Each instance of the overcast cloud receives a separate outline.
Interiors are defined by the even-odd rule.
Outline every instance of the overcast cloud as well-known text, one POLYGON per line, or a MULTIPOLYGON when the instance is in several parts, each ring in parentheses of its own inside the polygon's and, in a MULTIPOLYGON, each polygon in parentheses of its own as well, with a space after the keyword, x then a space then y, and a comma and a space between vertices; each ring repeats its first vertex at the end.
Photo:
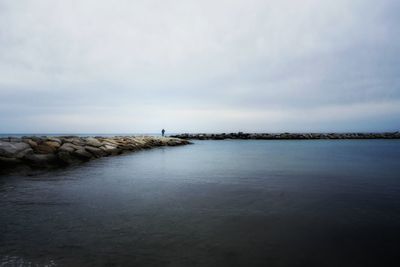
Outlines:
POLYGON ((0 132, 7 133, 150 133, 165 128, 170 132, 225 132, 238 131, 261 132, 298 131, 391 131, 400 129, 400 0, 301 0, 191 1, 145 0, 141 1, 59 0, 0 0, 0 132))

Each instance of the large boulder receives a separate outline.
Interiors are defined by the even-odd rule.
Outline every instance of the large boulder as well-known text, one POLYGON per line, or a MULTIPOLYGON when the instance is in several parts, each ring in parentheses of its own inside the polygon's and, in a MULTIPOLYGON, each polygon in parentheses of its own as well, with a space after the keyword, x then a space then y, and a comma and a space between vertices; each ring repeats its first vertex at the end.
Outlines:
POLYGON ((22 158, 26 155, 32 153, 32 149, 31 149, 30 145, 27 144, 23 142, 6 142, 0 141, 0 155, 1 157, 10 158, 22 158))
POLYGON ((29 138, 25 138, 23 139, 22 140, 22 141, 28 144, 33 148, 37 146, 38 145, 37 142, 36 142, 33 140, 29 138))
POLYGON ((51 147, 57 150, 61 145, 61 142, 53 141, 47 141, 43 143, 46 144, 46 145, 51 147))
POLYGON ((59 151, 73 152, 74 151, 83 148, 80 146, 78 146, 71 143, 64 143, 59 149, 59 151))
MULTIPOLYGON (((44 142, 34 147, 34 151, 39 154, 50 154, 55 153, 55 152, 57 149, 53 144, 52 142, 44 142)), ((58 143, 53 143, 56 144, 59 146, 58 143)))
POLYGON ((98 140, 96 138, 90 137, 85 140, 87 145, 89 146, 96 147, 101 147, 102 145, 102 143, 98 140))
POLYGON ((91 146, 84 146, 85 150, 92 154, 94 156, 98 158, 103 156, 106 155, 106 152, 99 148, 91 146))
POLYGON ((75 145, 81 146, 85 145, 85 142, 81 139, 83 138, 75 137, 74 138, 66 139, 63 141, 70 143, 71 143, 75 145))
POLYGON ((99 148, 103 151, 108 155, 117 155, 121 153, 121 150, 119 149, 115 146, 110 145, 106 144, 99 148))
POLYGON ((59 144, 60 146, 62 143, 62 142, 60 138, 52 137, 48 137, 46 140, 46 141, 55 142, 59 144))
POLYGON ((76 158, 72 155, 72 151, 71 153, 65 150, 61 151, 60 150, 57 154, 58 159, 62 162, 66 164, 71 164, 75 162, 76 160, 76 158))
POLYGON ((85 150, 83 147, 82 149, 78 149, 71 154, 78 158, 85 161, 90 159, 93 158, 93 155, 85 150))

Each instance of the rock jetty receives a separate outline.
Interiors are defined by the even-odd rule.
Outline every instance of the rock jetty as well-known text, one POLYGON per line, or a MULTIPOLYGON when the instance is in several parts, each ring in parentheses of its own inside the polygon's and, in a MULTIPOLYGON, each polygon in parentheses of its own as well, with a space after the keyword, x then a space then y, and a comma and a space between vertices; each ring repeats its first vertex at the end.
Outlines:
POLYGON ((58 137, 29 137, 15 138, 11 137, 5 138, 0 138, 0 168, 12 167, 22 165, 32 167, 47 167, 67 165, 77 162, 83 162, 102 157, 122 154, 122 153, 163 146, 172 146, 185 145, 190 143, 189 141, 177 138, 144 136, 140 137, 127 136, 119 137, 88 137, 66 136, 58 137))
POLYGON ((240 132, 236 133, 231 133, 209 134, 202 133, 196 134, 187 134, 189 133, 174 135, 172 137, 188 140, 188 139, 203 140, 213 140, 236 139, 243 139, 266 140, 305 140, 328 139, 400 139, 400 132, 374 133, 247 133, 240 132))

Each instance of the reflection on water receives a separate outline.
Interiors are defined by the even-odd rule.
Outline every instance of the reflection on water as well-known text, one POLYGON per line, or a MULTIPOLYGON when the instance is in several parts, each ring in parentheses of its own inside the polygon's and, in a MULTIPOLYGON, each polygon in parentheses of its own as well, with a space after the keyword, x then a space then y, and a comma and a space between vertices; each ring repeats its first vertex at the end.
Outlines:
POLYGON ((100 159, 80 166, 29 176, 4 176, 0 178, 0 266, 389 266, 397 258, 400 221, 400 142, 386 140, 328 141, 199 141, 191 146, 155 149, 122 156, 100 159))

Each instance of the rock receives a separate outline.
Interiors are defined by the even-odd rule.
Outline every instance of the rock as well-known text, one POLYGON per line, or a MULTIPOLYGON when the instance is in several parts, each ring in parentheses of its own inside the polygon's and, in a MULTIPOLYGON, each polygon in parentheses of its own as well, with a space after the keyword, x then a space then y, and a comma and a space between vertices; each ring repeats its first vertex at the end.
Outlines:
POLYGON ((45 142, 44 143, 44 144, 53 148, 56 150, 61 146, 61 140, 60 142, 54 141, 47 141, 45 142))
POLYGON ((30 139, 28 139, 27 142, 32 148, 34 148, 38 145, 37 142, 34 141, 30 139))
POLYGON ((54 142, 58 143, 61 147, 62 142, 60 138, 50 137, 49 138, 48 136, 47 141, 54 142))
POLYGON ((55 152, 56 150, 57 149, 54 146, 46 144, 48 143, 43 143, 41 144, 40 144, 35 147, 34 146, 34 150, 36 153, 43 154, 50 154, 55 152))
POLYGON ((59 151, 73 152, 78 149, 82 148, 82 147, 75 145, 71 143, 64 143, 59 149, 59 151))
POLYGON ((0 155, 1 157, 12 158, 21 158, 25 156, 27 154, 32 152, 31 146, 23 142, 6 142, 0 141, 0 155))
POLYGON ((86 145, 94 147, 99 147, 103 145, 100 141, 95 138, 90 137, 86 139, 86 145))
POLYGON ((170 137, 183 139, 188 140, 188 139, 207 140, 237 139, 275 140, 293 140, 316 139, 395 139, 393 138, 400 139, 400 135, 399 132, 387 133, 287 133, 289 132, 275 134, 265 133, 255 133, 251 134, 240 132, 236 133, 208 134, 201 133, 195 134, 187 134, 173 135, 170 137))
POLYGON ((71 154, 82 160, 88 160, 94 157, 93 156, 93 155, 85 150, 84 148, 80 148, 82 149, 78 149, 71 154))
POLYGON ((90 146, 84 146, 85 150, 92 154, 94 156, 98 158, 103 156, 106 155, 106 152, 99 148, 90 146))
POLYGON ((69 138, 66 138, 62 140, 66 143, 71 143, 75 145, 81 146, 85 145, 85 142, 83 141, 84 140, 78 137, 73 137, 69 138))
POLYGON ((140 147, 146 145, 146 143, 143 139, 139 139, 139 138, 135 140, 132 140, 132 144, 135 146, 140 147))
POLYGON ((103 145, 107 144, 106 145, 114 146, 118 146, 119 144, 119 142, 115 140, 109 139, 107 139, 103 141, 102 144, 103 145))
POLYGON ((60 150, 57 154, 58 159, 62 162, 66 164, 71 164, 75 162, 76 160, 76 158, 69 152, 65 150, 61 151, 60 150))
POLYGON ((20 139, 13 137, 8 137, 8 142, 20 142, 20 139))
POLYGON ((115 146, 108 145, 106 144, 99 148, 102 150, 107 154, 110 155, 117 155, 121 153, 121 150, 119 149, 115 146))

